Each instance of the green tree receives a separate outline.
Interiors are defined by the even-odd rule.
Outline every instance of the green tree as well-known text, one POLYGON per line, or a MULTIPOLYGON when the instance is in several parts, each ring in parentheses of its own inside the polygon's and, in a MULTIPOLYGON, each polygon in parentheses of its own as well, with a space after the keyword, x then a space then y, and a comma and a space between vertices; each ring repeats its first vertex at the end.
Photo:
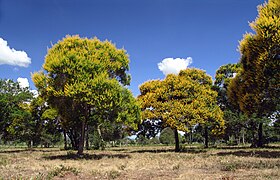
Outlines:
POLYGON ((279 110, 280 82, 280 73, 279 69, 280 51, 280 0, 269 0, 268 3, 258 6, 258 12, 259 14, 255 21, 250 24, 251 28, 256 33, 248 33, 244 35, 243 39, 240 43, 239 48, 241 55, 240 63, 243 70, 231 81, 228 93, 232 103, 236 103, 244 113, 248 115, 254 125, 251 127, 258 130, 258 135, 257 139, 253 141, 252 145, 254 146, 263 147, 263 124, 266 120, 265 119, 279 110))
POLYGON ((229 86, 230 82, 241 70, 241 66, 238 62, 237 64, 228 64, 220 66, 218 70, 216 71, 214 84, 213 88, 218 92, 218 103, 220 107, 222 110, 231 109, 236 109, 230 102, 227 95, 227 90, 229 86))
POLYGON ((143 135, 144 136, 148 138, 148 139, 152 138, 155 138, 157 134, 161 132, 163 128, 163 122, 160 120, 154 120, 146 119, 148 120, 143 120, 141 124, 138 125, 138 129, 137 136, 143 135))
MULTIPOLYGON (((223 114, 219 107, 217 106, 216 101, 217 93, 211 89, 212 83, 211 77, 201 70, 195 68, 183 70, 178 75, 170 74, 163 80, 154 80, 146 82, 140 86, 140 90, 141 94, 138 98, 140 102, 142 110, 142 119, 156 120, 160 120, 164 123, 163 126, 172 128, 174 132, 175 142, 175 152, 179 151, 179 139, 178 130, 187 132, 192 127, 197 124, 201 124, 205 127, 205 131, 212 130, 212 132, 217 134, 222 132, 224 127, 223 114)), ((206 147, 208 146, 208 142, 206 139, 206 147)), ((205 138, 208 139, 207 133, 205 138)))
POLYGON ((216 71, 215 80, 213 88, 218 92, 218 95, 217 99, 219 107, 221 108, 224 113, 225 127, 225 140, 230 141, 234 141, 238 139, 242 138, 244 144, 245 138, 244 139, 246 123, 245 125, 245 118, 243 114, 240 110, 238 106, 236 106, 230 102, 228 97, 227 92, 230 82, 234 77, 235 75, 241 71, 241 66, 238 62, 237 64, 227 64, 222 66, 216 71))
POLYGON ((62 129, 59 121, 59 117, 57 111, 49 106, 48 105, 47 106, 45 101, 41 101, 43 100, 39 97, 36 99, 39 99, 39 105, 37 109, 35 111, 39 112, 41 114, 40 118, 41 121, 40 122, 41 129, 40 134, 40 141, 41 145, 46 146, 44 147, 49 147, 50 145, 54 145, 60 142, 62 137, 61 132, 62 134, 62 129))
POLYGON ((29 127, 31 116, 30 112, 28 110, 28 106, 27 102, 30 102, 32 98, 32 94, 28 88, 21 88, 18 82, 15 82, 11 80, 0 79, 0 126, 1 140, 5 141, 18 140, 26 140, 32 137, 32 133, 29 127))
POLYGON ((86 125, 95 123, 91 121, 101 122, 101 120, 119 121, 123 121, 130 125, 137 121, 137 105, 134 104, 127 107, 123 107, 125 102, 134 103, 132 94, 123 87, 130 83, 130 77, 127 73, 129 60, 125 50, 116 48, 113 44, 107 41, 102 42, 96 38, 92 39, 84 39, 77 36, 68 36, 48 50, 43 67, 46 73, 42 72, 35 73, 32 77, 34 82, 40 93, 47 101, 51 106, 58 110, 63 128, 68 132, 72 144, 78 151, 79 155, 83 153, 86 125), (133 111, 135 114, 128 114, 133 111))
POLYGON ((160 142, 160 143, 165 144, 174 144, 175 142, 174 140, 175 136, 174 138, 174 133, 172 129, 169 127, 165 128, 161 131, 159 138, 160 142))

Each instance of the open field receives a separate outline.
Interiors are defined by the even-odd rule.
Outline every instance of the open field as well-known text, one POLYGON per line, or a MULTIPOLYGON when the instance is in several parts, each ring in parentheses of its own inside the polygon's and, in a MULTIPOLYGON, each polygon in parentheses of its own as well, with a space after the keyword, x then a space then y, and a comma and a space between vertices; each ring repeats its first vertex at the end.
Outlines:
POLYGON ((56 148, 42 149, 40 148, 31 150, 21 149, 0 149, 0 179, 140 179, 221 179, 280 179, 280 148, 276 147, 257 149, 250 149, 245 147, 233 148, 206 149, 195 147, 188 147, 179 153, 174 153, 172 146, 158 146, 154 147, 127 147, 113 148, 102 151, 85 151, 86 154, 80 158, 76 156, 74 151, 66 151, 56 148))

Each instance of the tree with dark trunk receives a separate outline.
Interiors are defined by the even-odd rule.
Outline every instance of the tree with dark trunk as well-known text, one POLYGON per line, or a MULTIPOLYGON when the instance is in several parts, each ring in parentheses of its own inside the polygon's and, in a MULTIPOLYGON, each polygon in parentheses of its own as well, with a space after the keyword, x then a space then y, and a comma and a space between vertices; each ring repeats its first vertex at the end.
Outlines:
POLYGON ((124 121, 127 125, 132 124, 138 121, 137 105, 134 103, 132 94, 124 87, 130 83, 130 75, 127 74, 129 61, 128 56, 124 49, 118 49, 109 41, 102 42, 96 38, 91 39, 81 38, 78 36, 67 36, 48 50, 43 67, 44 71, 39 72, 32 74, 32 79, 39 92, 40 96, 46 99, 49 105, 56 109, 61 117, 61 126, 68 132, 73 147, 77 148, 79 156, 83 153, 85 136, 85 128, 90 121, 95 121, 99 122, 102 118, 101 117, 113 115, 112 121, 124 121))
POLYGON ((280 90, 279 86, 280 82, 280 66, 279 62, 280 58, 280 28, 279 24, 280 20, 280 0, 269 0, 268 3, 258 6, 258 16, 250 25, 252 29, 255 33, 249 33, 245 34, 243 40, 240 41, 239 50, 241 54, 240 64, 242 69, 231 82, 228 89, 228 95, 232 103, 236 103, 243 112, 247 115, 249 119, 256 119, 262 122, 255 122, 252 130, 257 129, 258 137, 256 145, 259 147, 263 147, 263 124, 266 118, 268 118, 275 113, 279 112, 280 96, 280 90))
POLYGON ((180 71, 179 75, 171 74, 167 75, 164 80, 154 80, 146 82, 140 86, 140 95, 138 97, 142 110, 142 114, 143 120, 148 120, 161 121, 163 127, 169 127, 174 130, 175 145, 175 151, 179 151, 180 149, 177 130, 188 132, 190 127, 200 124, 200 125, 211 124, 213 128, 213 132, 218 134, 223 132, 224 126, 223 113, 216 103, 217 93, 212 88, 212 79, 204 71, 193 68, 180 71))
POLYGON ((209 139, 208 128, 206 125, 204 128, 204 135, 205 143, 204 147, 207 148, 209 147, 209 139))
POLYGON ((174 133, 175 143, 175 152, 179 152, 180 151, 179 138, 178 132, 177 129, 173 129, 174 133))

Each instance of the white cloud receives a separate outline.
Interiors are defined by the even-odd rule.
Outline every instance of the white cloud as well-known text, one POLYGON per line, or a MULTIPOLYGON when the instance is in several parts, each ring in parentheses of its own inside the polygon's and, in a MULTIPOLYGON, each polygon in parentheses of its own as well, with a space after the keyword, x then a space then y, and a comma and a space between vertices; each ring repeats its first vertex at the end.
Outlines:
POLYGON ((9 47, 7 41, 3 40, 5 39, 0 38, 0 65, 2 64, 6 64, 15 66, 28 67, 30 63, 31 65, 31 60, 28 56, 26 52, 22 51, 18 51, 14 49, 9 47))
MULTIPOLYGON (((27 78, 23 78, 19 77, 18 79, 17 77, 17 82, 18 82, 21 88, 30 88, 29 82, 27 78)), ((34 98, 37 98, 39 95, 38 91, 36 90, 29 90, 33 95, 34 98)))
POLYGON ((19 77, 17 80, 17 81, 22 89, 23 88, 29 87, 29 82, 27 78, 23 78, 19 77))
POLYGON ((158 63, 158 67, 160 71, 162 71, 164 75, 171 74, 178 74, 181 70, 186 69, 192 62, 192 58, 190 57, 185 58, 187 59, 181 58, 166 58, 161 61, 163 62, 158 63))

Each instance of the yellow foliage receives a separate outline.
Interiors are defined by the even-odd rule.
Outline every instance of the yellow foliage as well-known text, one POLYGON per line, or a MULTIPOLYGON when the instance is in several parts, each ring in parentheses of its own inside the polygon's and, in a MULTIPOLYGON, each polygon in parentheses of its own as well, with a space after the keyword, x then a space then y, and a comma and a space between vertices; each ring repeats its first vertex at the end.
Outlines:
POLYGON ((161 120, 169 127, 183 131, 188 131, 193 126, 197 124, 206 125, 214 125, 217 133, 222 133, 224 126, 223 113, 217 105, 216 102, 217 93, 211 89, 212 83, 212 79, 204 71, 193 68, 183 70, 177 75, 172 74, 167 76, 164 80, 152 80, 146 82, 140 86, 141 95, 137 97, 141 106, 143 119, 157 120, 161 120))

